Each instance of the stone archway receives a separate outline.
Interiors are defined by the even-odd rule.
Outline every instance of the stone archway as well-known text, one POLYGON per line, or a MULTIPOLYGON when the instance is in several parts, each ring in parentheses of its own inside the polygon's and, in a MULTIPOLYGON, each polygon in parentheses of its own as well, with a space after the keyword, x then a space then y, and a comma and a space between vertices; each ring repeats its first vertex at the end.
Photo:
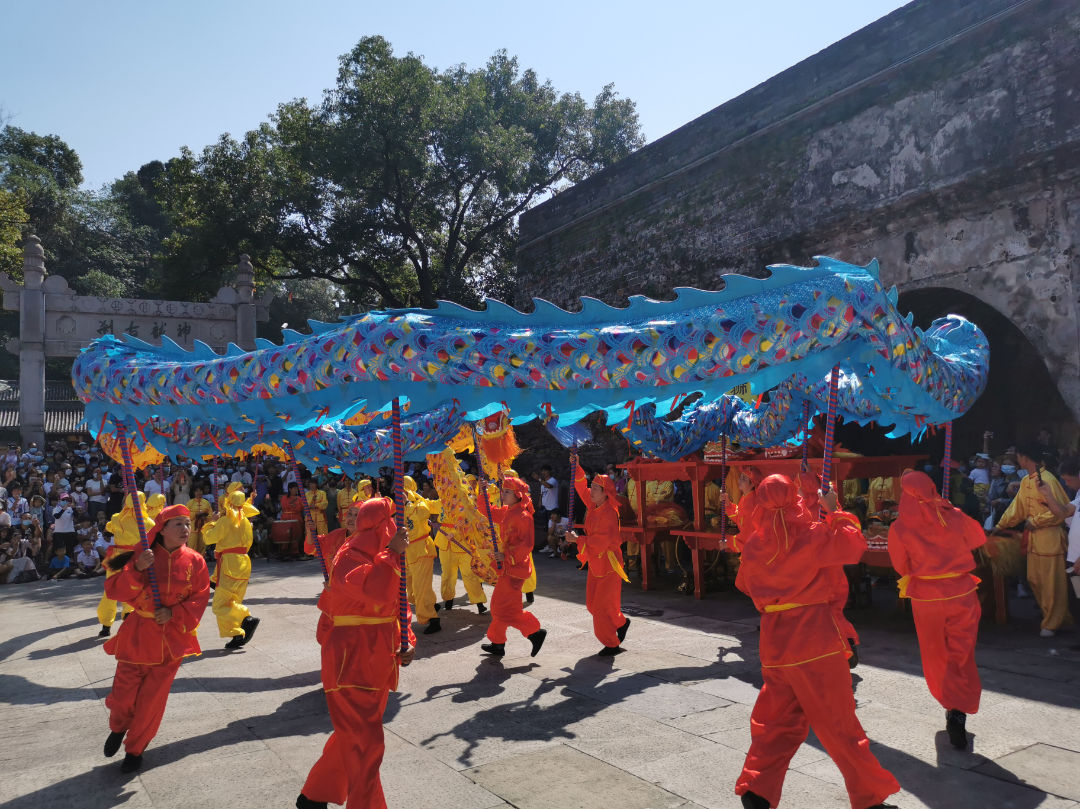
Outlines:
POLYGON ((1075 450, 1080 430, 1076 416, 1062 392, 1063 388, 1050 372, 1045 355, 1013 321, 999 310, 970 293, 953 288, 928 286, 901 292, 898 305, 900 311, 912 311, 916 325, 925 327, 934 319, 951 313, 962 315, 978 325, 986 335, 990 344, 990 371, 986 390, 969 412, 956 422, 954 439, 958 452, 965 453, 981 446, 983 430, 995 432, 991 447, 996 452, 1018 441, 1034 439, 1038 431, 1044 427, 1051 431, 1055 444, 1075 450))

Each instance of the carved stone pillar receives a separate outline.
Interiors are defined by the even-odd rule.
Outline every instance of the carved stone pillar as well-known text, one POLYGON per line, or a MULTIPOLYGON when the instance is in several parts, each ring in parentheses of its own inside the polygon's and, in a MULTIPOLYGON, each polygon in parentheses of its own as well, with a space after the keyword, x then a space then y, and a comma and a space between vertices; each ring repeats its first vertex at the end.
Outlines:
POLYGON ((23 288, 20 294, 20 429, 23 448, 35 440, 43 450, 45 434, 44 414, 45 402, 45 355, 44 346, 45 306, 42 286, 46 273, 43 248, 37 236, 29 235, 24 246, 23 288))
POLYGON ((256 305, 254 297, 255 286, 253 278, 254 272, 249 255, 243 253, 239 259, 235 286, 237 294, 236 307, 237 344, 246 351, 255 349, 256 325, 256 305))

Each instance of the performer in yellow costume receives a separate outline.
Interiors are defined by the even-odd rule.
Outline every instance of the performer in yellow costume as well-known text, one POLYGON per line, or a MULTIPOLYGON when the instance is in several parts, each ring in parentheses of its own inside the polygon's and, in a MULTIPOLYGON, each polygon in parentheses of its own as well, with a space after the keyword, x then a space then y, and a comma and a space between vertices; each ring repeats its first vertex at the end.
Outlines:
POLYGON ((436 546, 431 536, 429 518, 439 514, 439 501, 430 501, 418 494, 416 483, 412 477, 405 475, 403 479, 406 498, 405 514, 409 543, 406 555, 408 599, 414 604, 417 621, 428 624, 423 634, 433 634, 441 630, 441 623, 437 615, 437 604, 433 584, 433 567, 436 554, 436 546))
POLYGON ((194 486, 193 491, 193 497, 185 504, 189 511, 192 523, 192 528, 187 543, 189 547, 201 554, 205 554, 206 546, 204 531, 207 527, 207 523, 213 511, 210 502, 204 498, 201 486, 194 486))
MULTIPOLYGON (((112 516, 106 527, 106 531, 113 535, 114 544, 107 550, 105 562, 119 554, 133 551, 140 542, 140 537, 130 495, 126 494, 121 511, 112 516)), ((111 633, 111 627, 115 621, 118 608, 122 607, 123 616, 133 611, 132 605, 113 600, 103 593, 96 610, 98 619, 102 626, 97 636, 108 637, 111 633)), ((138 496, 140 504, 143 508, 145 529, 148 534, 155 524, 151 516, 145 495, 139 491, 138 496)), ((154 517, 164 505, 164 495, 152 495, 151 500, 156 506, 154 517), (157 498, 162 498, 159 506, 157 498)), ((121 572, 105 564, 106 580, 121 572)))
POLYGON ((343 476, 340 481, 336 496, 336 508, 337 518, 339 525, 344 525, 344 517, 347 511, 353 504, 353 499, 356 492, 356 486, 352 480, 347 476, 343 476))
POLYGON ((242 602, 247 589, 251 571, 251 560, 248 554, 254 536, 250 518, 260 513, 245 496, 241 483, 235 482, 229 484, 220 515, 208 532, 208 544, 214 544, 216 565, 211 578, 215 585, 212 610, 217 619, 220 638, 230 638, 225 649, 236 649, 248 644, 260 622, 242 602))
POLYGON ((493 584, 496 576, 490 541, 486 532, 487 521, 480 514, 476 507, 475 476, 462 476, 460 467, 451 449, 447 448, 441 453, 428 455, 427 460, 439 498, 442 524, 436 542, 442 538, 452 553, 440 551, 442 595, 446 609, 450 609, 456 590, 456 582, 459 571, 464 581, 470 602, 475 603, 479 614, 487 612, 485 593, 481 584, 486 580, 493 584))
POLYGON ((1040 454, 1036 447, 1019 447, 1017 454, 1019 465, 1029 473, 1021 480, 1019 492, 997 523, 998 529, 1022 526, 1027 540, 1027 578, 1043 616, 1040 633, 1041 637, 1051 637, 1064 625, 1073 624, 1073 619, 1068 609, 1068 594, 1065 568, 1066 534, 1063 527, 1065 508, 1071 503, 1054 475, 1040 468, 1038 461, 1040 454))
POLYGON ((311 478, 308 482, 308 489, 305 494, 309 507, 311 516, 314 522, 316 534, 322 535, 328 532, 326 513, 328 506, 328 499, 325 491, 319 489, 315 480, 311 478))
MULTIPOLYGON (((649 528, 649 508, 660 503, 674 501, 674 484, 670 481, 645 480, 644 500, 645 510, 645 515, 638 515, 643 525, 649 528)), ((638 542, 627 541, 627 569, 636 569, 640 563, 640 546, 638 542)), ((669 572, 674 570, 675 560, 675 542, 669 540, 661 543, 661 547, 665 560, 665 566, 669 572)), ((636 488, 637 482, 631 478, 627 483, 626 496, 633 510, 637 513, 638 505, 636 488)))

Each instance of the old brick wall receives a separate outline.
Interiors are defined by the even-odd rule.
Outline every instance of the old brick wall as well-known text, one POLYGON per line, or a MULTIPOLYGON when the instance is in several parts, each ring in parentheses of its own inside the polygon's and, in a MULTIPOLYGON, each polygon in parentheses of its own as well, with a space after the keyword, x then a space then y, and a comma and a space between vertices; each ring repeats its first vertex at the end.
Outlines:
POLYGON ((912 3, 639 151, 617 165, 522 216, 518 254, 522 301, 541 296, 567 307, 584 293, 615 303, 634 293, 669 299, 673 286, 719 287, 724 273, 760 274, 769 263, 808 264, 819 253, 862 264, 879 257, 885 283, 897 283, 902 291, 933 288, 976 297, 1010 319, 1037 349, 1074 420, 1080 416, 1080 4, 1067 0, 937 0, 912 3))

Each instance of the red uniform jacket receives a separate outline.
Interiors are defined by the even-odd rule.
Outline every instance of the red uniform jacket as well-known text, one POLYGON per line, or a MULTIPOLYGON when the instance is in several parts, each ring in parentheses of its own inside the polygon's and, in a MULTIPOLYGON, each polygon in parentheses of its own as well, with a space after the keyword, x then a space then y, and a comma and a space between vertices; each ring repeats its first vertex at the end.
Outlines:
POLYGON ((325 637, 322 660, 322 680, 326 692, 352 687, 372 690, 395 689, 398 681, 398 652, 401 641, 398 619, 400 574, 398 557, 384 548, 373 556, 346 543, 341 547, 333 563, 330 583, 320 600, 320 606, 332 625, 325 637))
POLYGON ((847 654, 847 643, 835 623, 828 603, 835 593, 830 568, 858 562, 867 546, 855 516, 841 511, 830 514, 825 523, 814 520, 800 507, 801 519, 785 517, 782 525, 773 517, 777 512, 766 510, 757 512, 747 526, 736 586, 752 598, 757 608, 763 613, 759 649, 762 665, 768 667, 796 665, 836 653, 847 654))
POLYGON ((105 580, 105 591, 109 598, 131 604, 136 610, 121 625, 118 634, 105 643, 105 651, 123 662, 147 665, 162 664, 202 652, 195 633, 210 597, 208 568, 202 556, 185 545, 170 553, 160 543, 154 545, 154 570, 163 606, 171 609, 173 617, 161 627, 154 620, 154 601, 148 571, 137 571, 134 564, 138 550, 118 574, 105 580))
MULTIPOLYGON (((491 514, 494 521, 500 528, 501 550, 504 555, 503 574, 513 579, 525 580, 532 574, 531 554, 535 544, 535 528, 532 517, 520 502, 511 506, 491 506, 491 514)), ((478 506, 483 514, 484 510, 482 499, 478 506)))
POLYGON ((890 527, 888 538, 888 551, 894 567, 901 576, 910 577, 906 587, 906 595, 914 600, 933 601, 952 599, 973 591, 980 580, 969 572, 975 567, 972 551, 986 542, 985 532, 977 522, 939 497, 931 479, 922 473, 906 473, 901 482, 902 492, 898 518, 890 527))
POLYGON ((584 471, 578 466, 575 487, 578 495, 588 505, 585 521, 585 535, 578 557, 583 563, 588 563, 589 574, 599 578, 616 572, 608 555, 609 551, 614 555, 620 566, 624 563, 621 551, 622 540, 619 529, 620 523, 618 506, 609 493, 609 499, 600 506, 593 506, 591 499, 591 492, 586 480, 584 471))

